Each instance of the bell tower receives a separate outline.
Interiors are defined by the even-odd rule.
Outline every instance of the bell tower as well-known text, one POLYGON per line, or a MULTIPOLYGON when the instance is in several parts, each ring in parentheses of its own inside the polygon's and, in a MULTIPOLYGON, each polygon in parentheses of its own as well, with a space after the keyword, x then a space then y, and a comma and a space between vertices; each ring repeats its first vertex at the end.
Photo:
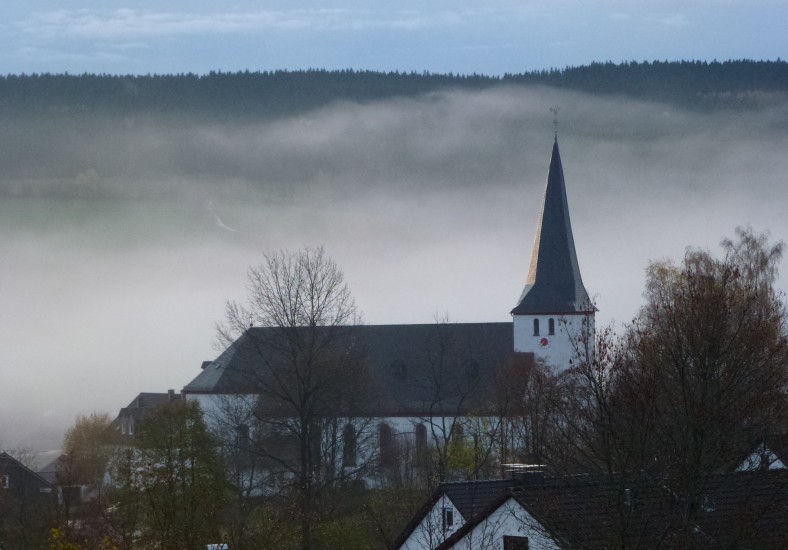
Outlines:
POLYGON ((545 191, 543 204, 538 223, 526 284, 516 305, 512 311, 514 332, 514 347, 516 352, 529 352, 559 370, 564 370, 577 363, 579 355, 593 349, 595 309, 583 285, 578 265, 571 226, 564 178, 556 133, 545 191))

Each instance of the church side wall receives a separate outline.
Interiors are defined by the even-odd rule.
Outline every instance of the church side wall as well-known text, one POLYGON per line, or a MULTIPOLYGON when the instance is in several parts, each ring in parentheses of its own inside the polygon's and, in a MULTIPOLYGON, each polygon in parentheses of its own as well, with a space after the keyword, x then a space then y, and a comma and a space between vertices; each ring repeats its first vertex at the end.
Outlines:
MULTIPOLYGON (((336 467, 345 475, 357 475, 371 486, 385 486, 396 470, 401 475, 407 475, 409 468, 418 468, 416 458, 421 451, 443 445, 451 438, 469 438, 471 425, 480 421, 494 425, 496 420, 481 417, 433 417, 400 416, 394 417, 336 418, 336 467), (353 438, 352 443, 345 441, 350 425, 353 438), (352 457, 352 462, 345 463, 346 457, 352 457)), ((248 438, 254 438, 259 425, 253 415, 259 395, 250 394, 242 395, 224 394, 188 394, 186 398, 199 403, 209 427, 222 441, 231 441, 242 433, 248 438)))

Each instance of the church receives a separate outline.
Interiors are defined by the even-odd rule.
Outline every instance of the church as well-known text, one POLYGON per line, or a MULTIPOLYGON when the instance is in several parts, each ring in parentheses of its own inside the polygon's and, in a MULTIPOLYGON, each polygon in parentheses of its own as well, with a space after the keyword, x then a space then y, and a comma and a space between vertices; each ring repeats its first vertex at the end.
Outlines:
MULTIPOLYGON (((358 325, 343 327, 312 327, 319 333, 333 330, 331 348, 344 357, 352 354, 364 367, 369 379, 367 400, 342 415, 371 418, 378 427, 381 453, 386 439, 406 435, 417 448, 426 445, 428 431, 435 439, 436 429, 446 441, 462 429, 458 418, 482 414, 489 409, 490 395, 484 391, 503 366, 514 359, 543 362, 557 372, 570 368, 580 353, 585 353, 593 341, 595 309, 582 282, 570 221, 566 187, 557 137, 553 144, 544 197, 525 286, 511 311, 512 322, 407 324, 399 325, 358 325)), ((218 412, 231 396, 245 396, 248 400, 260 395, 260 369, 272 363, 271 358, 281 347, 274 341, 282 327, 250 327, 214 360, 203 364, 201 372, 181 390, 186 399, 198 401, 208 417, 218 412)), ((345 437, 355 440, 358 434, 349 427, 345 437)), ((272 410, 268 414, 293 414, 272 410)))

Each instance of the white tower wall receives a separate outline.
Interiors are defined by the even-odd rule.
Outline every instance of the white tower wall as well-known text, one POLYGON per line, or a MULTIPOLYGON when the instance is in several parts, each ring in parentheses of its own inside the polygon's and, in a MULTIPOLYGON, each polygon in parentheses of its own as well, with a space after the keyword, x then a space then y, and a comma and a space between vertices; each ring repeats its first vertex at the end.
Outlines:
POLYGON ((587 360, 592 352, 594 339, 594 313, 583 313, 579 314, 547 315, 513 315, 514 343, 514 351, 519 352, 525 352, 534 353, 535 357, 541 359, 548 365, 553 367, 558 371, 562 371, 577 365, 579 361, 587 360), (538 321, 538 335, 535 331, 534 320, 538 321), (551 319, 554 333, 550 334, 551 319))

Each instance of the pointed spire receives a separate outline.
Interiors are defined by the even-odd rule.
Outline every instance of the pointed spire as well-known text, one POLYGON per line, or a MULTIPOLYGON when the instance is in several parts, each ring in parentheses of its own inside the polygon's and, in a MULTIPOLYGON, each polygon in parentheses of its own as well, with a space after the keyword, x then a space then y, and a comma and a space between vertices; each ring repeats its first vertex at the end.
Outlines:
POLYGON ((578 265, 571 226, 563 172, 556 134, 554 143, 542 210, 540 216, 526 285, 512 314, 566 314, 595 311, 593 306, 583 285, 578 265))

